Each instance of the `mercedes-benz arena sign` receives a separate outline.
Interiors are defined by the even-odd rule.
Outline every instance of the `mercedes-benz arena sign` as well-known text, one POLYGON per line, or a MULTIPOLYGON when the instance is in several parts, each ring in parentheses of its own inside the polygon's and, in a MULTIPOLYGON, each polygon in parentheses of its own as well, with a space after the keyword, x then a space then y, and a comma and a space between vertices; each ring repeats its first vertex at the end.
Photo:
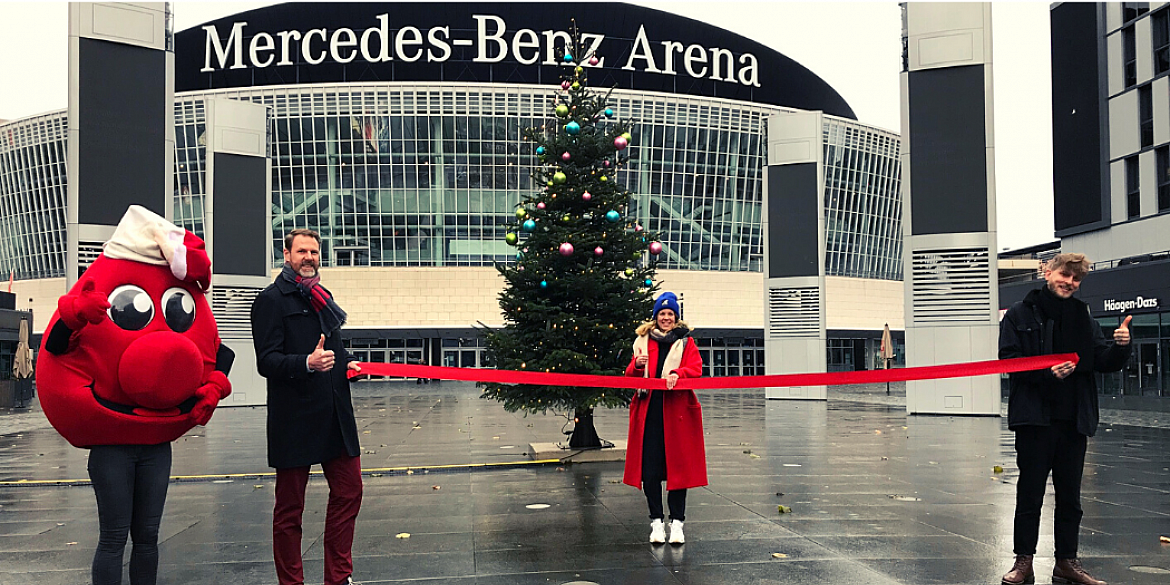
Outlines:
POLYGON ((842 97, 819 77, 789 58, 758 43, 713 26, 657 10, 618 3, 293 3, 245 12, 179 32, 175 40, 177 91, 310 83, 392 81, 408 82, 441 81, 538 84, 559 82, 565 63, 561 59, 575 21, 586 53, 599 57, 588 78, 594 87, 613 87, 732 99, 813 110, 855 120, 855 115, 842 97))

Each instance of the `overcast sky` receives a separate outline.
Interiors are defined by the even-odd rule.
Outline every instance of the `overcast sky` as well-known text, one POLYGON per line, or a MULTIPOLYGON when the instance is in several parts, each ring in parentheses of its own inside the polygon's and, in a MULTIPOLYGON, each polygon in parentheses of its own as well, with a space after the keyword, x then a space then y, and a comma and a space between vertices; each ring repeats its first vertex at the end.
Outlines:
MULTIPOLYGON (((675 2, 635 2, 715 25, 764 44, 797 61, 828 82, 847 100, 861 122, 900 132, 899 76, 901 52, 901 14, 897 2, 824 3, 675 2)), ((1048 2, 996 3, 992 4, 996 186, 999 248, 1016 248, 1053 240, 1049 35, 1048 2)), ((0 119, 14 119, 67 107, 68 14, 66 2, 0 2, 0 119)), ((173 2, 176 32, 214 19, 273 3, 269 2, 173 2)), ((537 2, 533 9, 554 10, 556 3, 537 2)))

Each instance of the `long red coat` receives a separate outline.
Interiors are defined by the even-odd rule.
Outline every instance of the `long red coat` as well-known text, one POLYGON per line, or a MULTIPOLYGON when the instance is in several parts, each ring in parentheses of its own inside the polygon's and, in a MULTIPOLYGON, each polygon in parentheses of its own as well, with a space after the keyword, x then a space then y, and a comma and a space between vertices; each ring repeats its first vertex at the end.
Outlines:
MULTIPOLYGON (((663 392, 663 419, 666 451, 667 473, 667 490, 673 490, 700 487, 708 484, 701 407, 694 392, 689 390, 655 390, 651 392, 663 392)), ((635 397, 630 405, 630 413, 627 449, 623 483, 642 489, 642 454, 643 436, 650 395, 643 398, 635 397)), ((694 339, 688 336, 680 365, 675 371, 681 378, 702 377, 702 361, 694 339)), ((655 369, 658 362, 658 343, 650 342, 647 368, 655 369)), ((636 368, 634 356, 626 369, 625 376, 642 377, 645 372, 636 368)), ((649 376, 658 377, 655 372, 651 371, 649 376)))

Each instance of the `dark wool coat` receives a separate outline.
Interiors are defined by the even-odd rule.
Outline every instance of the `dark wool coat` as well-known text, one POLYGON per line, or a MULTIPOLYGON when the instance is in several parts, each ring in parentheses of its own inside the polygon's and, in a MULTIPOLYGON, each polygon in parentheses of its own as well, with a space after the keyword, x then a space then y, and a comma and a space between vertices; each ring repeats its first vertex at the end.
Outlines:
POLYGON ((308 372, 306 359, 314 350, 323 332, 318 316, 295 284, 279 277, 258 295, 251 308, 251 324, 259 374, 267 379, 267 433, 269 466, 276 468, 301 467, 323 462, 341 455, 331 437, 335 425, 340 428, 345 454, 358 457, 360 449, 346 368, 347 363, 356 359, 345 350, 339 330, 325 340, 325 349, 335 351, 335 365, 329 372, 308 372))
MULTIPOLYGON (((1049 369, 1009 374, 1010 389, 1008 419, 1009 429, 1014 430, 1024 426, 1050 426, 1055 392, 1075 392, 1077 403, 1076 427, 1079 434, 1092 437, 1098 428, 1099 418, 1098 396, 1095 376, 1073 376, 1059 381, 1049 369)), ((1026 300, 1015 303, 1008 309, 1000 323, 999 359, 1046 355, 1054 353, 1051 324, 1034 304, 1026 300)), ((1090 317, 1094 361, 1093 368, 1096 372, 1114 372, 1123 368, 1130 354, 1130 345, 1121 346, 1105 340, 1099 324, 1090 317)), ((1078 303, 1087 313, 1090 309, 1084 302, 1074 298, 1068 301, 1078 303)))
MULTIPOLYGON (((667 490, 675 490, 705 486, 708 482, 701 407, 693 390, 652 390, 663 393, 663 417, 667 470, 667 490)), ((636 397, 631 403, 625 468, 623 482, 641 489, 643 437, 650 397, 636 397)), ((688 337, 677 342, 686 344, 680 366, 673 371, 681 378, 693 378, 702 376, 702 361, 694 339, 688 337)), ((658 344, 651 341, 648 345, 650 377, 658 377, 654 371, 658 363, 658 344)), ((642 377, 644 372, 635 366, 636 355, 626 369, 625 376, 642 377)))

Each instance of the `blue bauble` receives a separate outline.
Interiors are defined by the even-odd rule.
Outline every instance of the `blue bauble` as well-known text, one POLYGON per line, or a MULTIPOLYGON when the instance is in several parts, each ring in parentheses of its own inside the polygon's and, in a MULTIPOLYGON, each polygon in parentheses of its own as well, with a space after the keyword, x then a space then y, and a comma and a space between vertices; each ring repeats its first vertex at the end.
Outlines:
POLYGON ((526 232, 531 232, 535 230, 536 224, 534 220, 528 219, 522 223, 521 229, 526 232))
POLYGON ((540 287, 543 288, 547 288, 548 284, 547 281, 543 280, 540 283, 540 287))
POLYGON ((644 282, 645 286, 647 287, 651 287, 653 283, 651 279, 646 279, 644 282))
POLYGON ((611 210, 606 213, 606 220, 612 223, 617 223, 620 219, 620 215, 616 210, 611 210))
POLYGON ((539 155, 543 155, 546 149, 542 146, 538 146, 536 150, 536 154, 539 155))
POLYGON ((570 53, 566 53, 562 59, 566 62, 572 62, 573 58, 571 54, 570 53))
POLYGON ((577 135, 580 131, 580 126, 577 122, 573 121, 568 123, 565 127, 566 132, 571 135, 577 135))
POLYGON ((605 108, 604 113, 607 118, 611 118, 614 116, 614 112, 612 108, 605 108))
POLYGON ((516 260, 518 260, 518 261, 523 259, 523 255, 522 252, 517 252, 516 255, 516 260))

